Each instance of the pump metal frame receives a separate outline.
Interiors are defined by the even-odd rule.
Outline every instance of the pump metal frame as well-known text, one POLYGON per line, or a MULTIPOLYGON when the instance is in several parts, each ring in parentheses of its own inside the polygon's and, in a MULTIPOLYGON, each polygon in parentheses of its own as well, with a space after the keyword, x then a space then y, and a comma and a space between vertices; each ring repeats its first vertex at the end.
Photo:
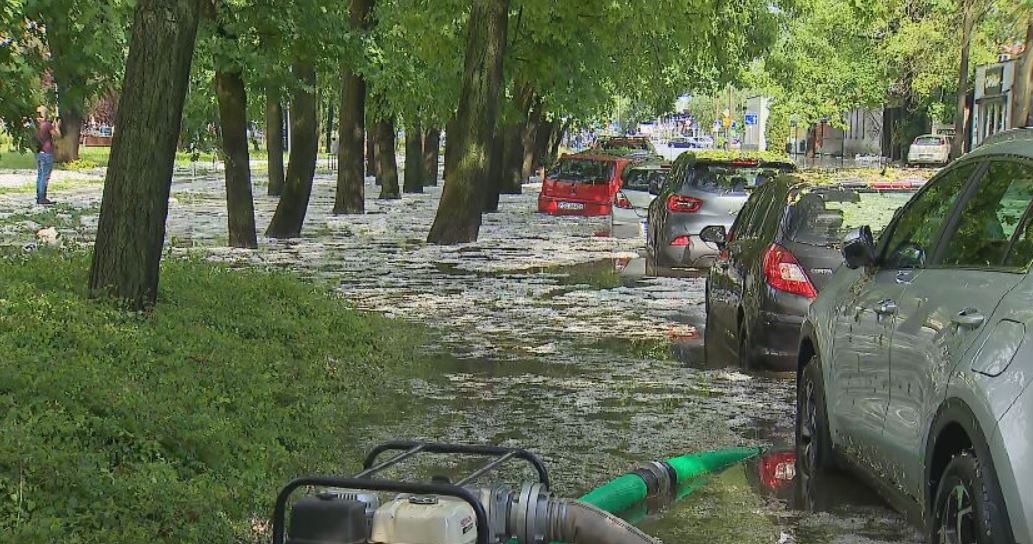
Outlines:
POLYGON ((532 466, 537 473, 540 484, 546 489, 550 488, 548 472, 542 460, 536 455, 524 449, 479 445, 450 444, 415 441, 391 441, 375 447, 365 459, 362 471, 352 477, 318 476, 301 477, 290 481, 279 493, 275 503, 272 524, 272 544, 286 544, 286 509, 290 497, 298 488, 306 486, 332 487, 361 490, 448 496, 462 500, 471 506, 474 512, 477 530, 477 544, 490 544, 490 534, 486 510, 476 495, 464 486, 512 459, 524 460, 532 466), (494 458, 453 485, 449 483, 429 483, 374 479, 378 473, 420 453, 474 455, 494 458), (401 452, 377 464, 377 459, 383 454, 391 451, 401 452))

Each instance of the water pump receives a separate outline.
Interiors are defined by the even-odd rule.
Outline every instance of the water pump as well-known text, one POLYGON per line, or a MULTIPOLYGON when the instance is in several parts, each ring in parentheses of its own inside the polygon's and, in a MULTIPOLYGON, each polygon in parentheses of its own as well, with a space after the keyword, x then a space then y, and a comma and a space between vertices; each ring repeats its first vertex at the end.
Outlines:
POLYGON ((288 483, 277 498, 273 520, 273 544, 545 544, 551 542, 568 542, 574 544, 655 544, 655 540, 624 521, 587 503, 555 497, 549 490, 548 472, 541 459, 529 451, 513 448, 406 441, 396 441, 378 445, 366 458, 363 470, 351 478, 324 476, 300 478, 288 483), (455 483, 439 478, 426 482, 419 482, 374 478, 383 470, 423 453, 482 456, 489 458, 488 462, 455 483), (478 480, 514 458, 529 463, 537 474, 537 480, 512 486, 506 484, 472 485, 478 480), (318 489, 293 503, 288 521, 287 509, 292 493, 302 487, 318 489), (396 454, 383 461, 378 459, 388 451, 396 454))

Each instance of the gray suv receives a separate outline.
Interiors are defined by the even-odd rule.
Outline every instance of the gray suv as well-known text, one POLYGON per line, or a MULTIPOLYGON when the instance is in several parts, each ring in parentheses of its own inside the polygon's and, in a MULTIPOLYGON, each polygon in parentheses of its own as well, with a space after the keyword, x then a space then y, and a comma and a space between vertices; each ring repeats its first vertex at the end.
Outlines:
POLYGON ((1033 387, 1033 274, 1033 130, 1018 130, 970 153, 939 173, 897 213, 877 242, 865 226, 850 234, 842 247, 846 261, 811 306, 802 326, 798 373, 797 434, 799 487, 804 500, 820 492, 815 479, 833 466, 846 467, 872 484, 888 501, 927 529, 931 543, 1033 543, 1033 387))

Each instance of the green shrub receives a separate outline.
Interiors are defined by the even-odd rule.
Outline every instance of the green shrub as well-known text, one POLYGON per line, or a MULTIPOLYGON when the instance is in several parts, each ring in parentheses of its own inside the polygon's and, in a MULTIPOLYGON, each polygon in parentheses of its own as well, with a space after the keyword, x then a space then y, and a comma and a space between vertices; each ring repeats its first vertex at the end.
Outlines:
POLYGON ((0 256, 0 541, 24 543, 257 542, 260 538, 252 526, 267 519, 278 487, 297 474, 341 471, 341 464, 356 448, 349 430, 367 410, 379 385, 404 368, 416 343, 396 322, 359 313, 321 289, 284 274, 232 270, 202 262, 170 260, 164 264, 159 303, 150 315, 134 314, 86 297, 87 256, 47 252, 25 256, 0 256))

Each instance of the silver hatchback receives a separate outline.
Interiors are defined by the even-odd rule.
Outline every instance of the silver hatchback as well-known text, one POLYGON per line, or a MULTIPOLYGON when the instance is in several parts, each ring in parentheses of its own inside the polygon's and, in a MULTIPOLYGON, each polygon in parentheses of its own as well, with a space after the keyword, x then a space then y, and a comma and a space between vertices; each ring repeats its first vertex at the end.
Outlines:
POLYGON ((648 264, 655 269, 675 267, 707 268, 715 262, 720 251, 717 245, 702 240, 698 235, 708 226, 722 226, 729 232, 739 211, 747 201, 750 191, 780 174, 796 170, 794 165, 787 162, 770 162, 749 158, 718 160, 698 157, 692 153, 683 153, 675 162, 664 186, 658 188, 655 198, 649 208, 646 229, 648 264))
POLYGON ((1033 160, 1033 130, 1020 130, 968 154, 934 177, 895 217, 876 242, 865 227, 850 235, 843 248, 846 261, 811 306, 803 323, 798 372, 797 435, 799 485, 804 499, 821 494, 817 477, 834 466, 847 468, 866 479, 893 504, 927 529, 930 543, 1033 544, 1033 352, 1033 160))

